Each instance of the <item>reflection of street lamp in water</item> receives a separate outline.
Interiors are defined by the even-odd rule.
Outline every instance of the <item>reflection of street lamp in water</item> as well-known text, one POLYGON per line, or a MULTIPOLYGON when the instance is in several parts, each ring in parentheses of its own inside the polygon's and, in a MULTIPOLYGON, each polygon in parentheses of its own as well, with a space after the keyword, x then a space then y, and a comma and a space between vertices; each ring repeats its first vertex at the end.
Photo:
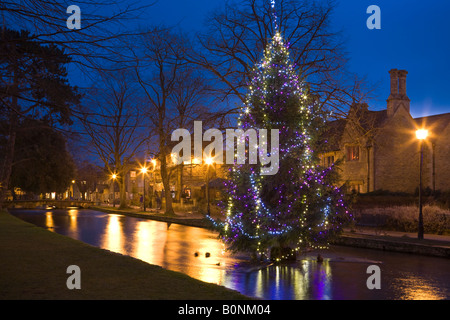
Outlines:
POLYGON ((427 138, 428 134, 428 130, 422 129, 420 129, 416 131, 416 136, 420 143, 420 157, 419 178, 419 211, 418 232, 418 239, 423 239, 424 237, 423 215, 422 210, 422 178, 423 156, 423 141, 427 138))

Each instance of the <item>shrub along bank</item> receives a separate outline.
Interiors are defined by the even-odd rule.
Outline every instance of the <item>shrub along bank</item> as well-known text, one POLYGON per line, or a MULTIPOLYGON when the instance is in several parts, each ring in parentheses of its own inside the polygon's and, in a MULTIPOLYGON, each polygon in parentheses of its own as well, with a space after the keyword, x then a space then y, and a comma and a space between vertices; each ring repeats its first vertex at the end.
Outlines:
MULTIPOLYGON (((353 195, 351 207, 354 215, 356 226, 375 227, 385 230, 405 232, 417 232, 419 210, 417 194, 396 193, 380 190, 369 193, 353 195)), ((431 190, 425 190, 423 198, 423 213, 425 233, 444 235, 450 235, 450 193, 437 191, 433 193, 431 190)))

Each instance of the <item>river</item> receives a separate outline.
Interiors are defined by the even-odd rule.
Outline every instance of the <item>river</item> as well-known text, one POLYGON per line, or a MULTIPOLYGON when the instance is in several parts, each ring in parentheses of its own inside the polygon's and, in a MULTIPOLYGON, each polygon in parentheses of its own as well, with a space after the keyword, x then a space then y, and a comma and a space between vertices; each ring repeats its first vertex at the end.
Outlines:
POLYGON ((9 211, 14 215, 30 223, 104 249, 131 256, 149 263, 186 274, 197 279, 231 288, 249 296, 267 299, 298 300, 315 299, 450 299, 450 259, 336 246, 320 252, 324 259, 320 264, 316 260, 318 252, 312 252, 302 256, 295 262, 288 264, 256 269, 249 264, 246 256, 229 254, 215 233, 206 229, 167 223, 145 219, 84 209, 50 210, 24 210, 17 209, 9 211), (380 266, 381 289, 368 289, 366 281, 372 275, 366 271, 370 265, 380 266))

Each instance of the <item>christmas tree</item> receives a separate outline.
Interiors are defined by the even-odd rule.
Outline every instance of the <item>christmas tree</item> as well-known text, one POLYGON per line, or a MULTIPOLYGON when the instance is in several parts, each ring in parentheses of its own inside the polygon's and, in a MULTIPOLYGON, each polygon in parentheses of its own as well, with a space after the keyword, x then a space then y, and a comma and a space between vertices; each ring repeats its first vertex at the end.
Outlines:
POLYGON ((345 207, 343 194, 334 184, 334 166, 325 169, 318 166, 318 155, 313 151, 318 142, 319 134, 326 124, 324 112, 319 112, 318 104, 308 94, 306 82, 300 78, 290 60, 288 47, 284 43, 280 33, 277 29, 265 51, 263 60, 255 66, 251 82, 248 88, 247 100, 241 111, 238 123, 240 129, 277 129, 279 133, 279 171, 273 175, 262 175, 260 170, 264 167, 260 163, 235 165, 231 170, 228 186, 228 206, 226 210, 226 221, 221 231, 222 238, 231 250, 251 252, 257 258, 270 256, 275 259, 294 257, 296 252, 305 248, 321 248, 328 245, 329 238, 339 230, 348 212, 345 207))

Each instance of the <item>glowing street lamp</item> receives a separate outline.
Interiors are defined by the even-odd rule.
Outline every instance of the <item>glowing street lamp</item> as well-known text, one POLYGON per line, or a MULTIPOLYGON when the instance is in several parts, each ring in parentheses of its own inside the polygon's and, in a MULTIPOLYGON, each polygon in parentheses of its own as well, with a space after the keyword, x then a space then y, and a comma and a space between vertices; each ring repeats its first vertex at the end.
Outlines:
POLYGON ((205 160, 205 164, 207 165, 206 182, 206 189, 207 207, 207 216, 210 216, 210 206, 209 187, 209 175, 210 167, 213 163, 214 161, 212 157, 206 157, 205 160))
POLYGON ((428 135, 428 130, 424 129, 420 129, 416 131, 416 135, 417 139, 422 140, 426 139, 428 135))
POLYGON ((111 175, 112 181, 112 195, 113 207, 115 207, 115 198, 114 183, 117 177, 116 173, 114 173, 111 175))
POLYGON ((74 180, 72 180, 71 183, 71 185, 69 189, 69 193, 70 193, 69 197, 70 199, 74 199, 74 185, 76 181, 74 180))
POLYGON ((423 215, 422 210, 422 178, 423 156, 423 141, 427 138, 428 134, 428 130, 424 129, 420 129, 416 131, 416 136, 420 143, 420 157, 419 178, 419 211, 418 232, 418 239, 423 239, 424 237, 423 215))
POLYGON ((145 182, 145 175, 147 172, 148 171, 147 167, 143 166, 145 167, 140 168, 140 170, 143 176, 143 210, 146 211, 146 206, 145 201, 146 199, 145 182))
POLYGON ((208 157, 206 158, 205 159, 205 164, 209 165, 213 164, 213 158, 209 157, 208 157))

